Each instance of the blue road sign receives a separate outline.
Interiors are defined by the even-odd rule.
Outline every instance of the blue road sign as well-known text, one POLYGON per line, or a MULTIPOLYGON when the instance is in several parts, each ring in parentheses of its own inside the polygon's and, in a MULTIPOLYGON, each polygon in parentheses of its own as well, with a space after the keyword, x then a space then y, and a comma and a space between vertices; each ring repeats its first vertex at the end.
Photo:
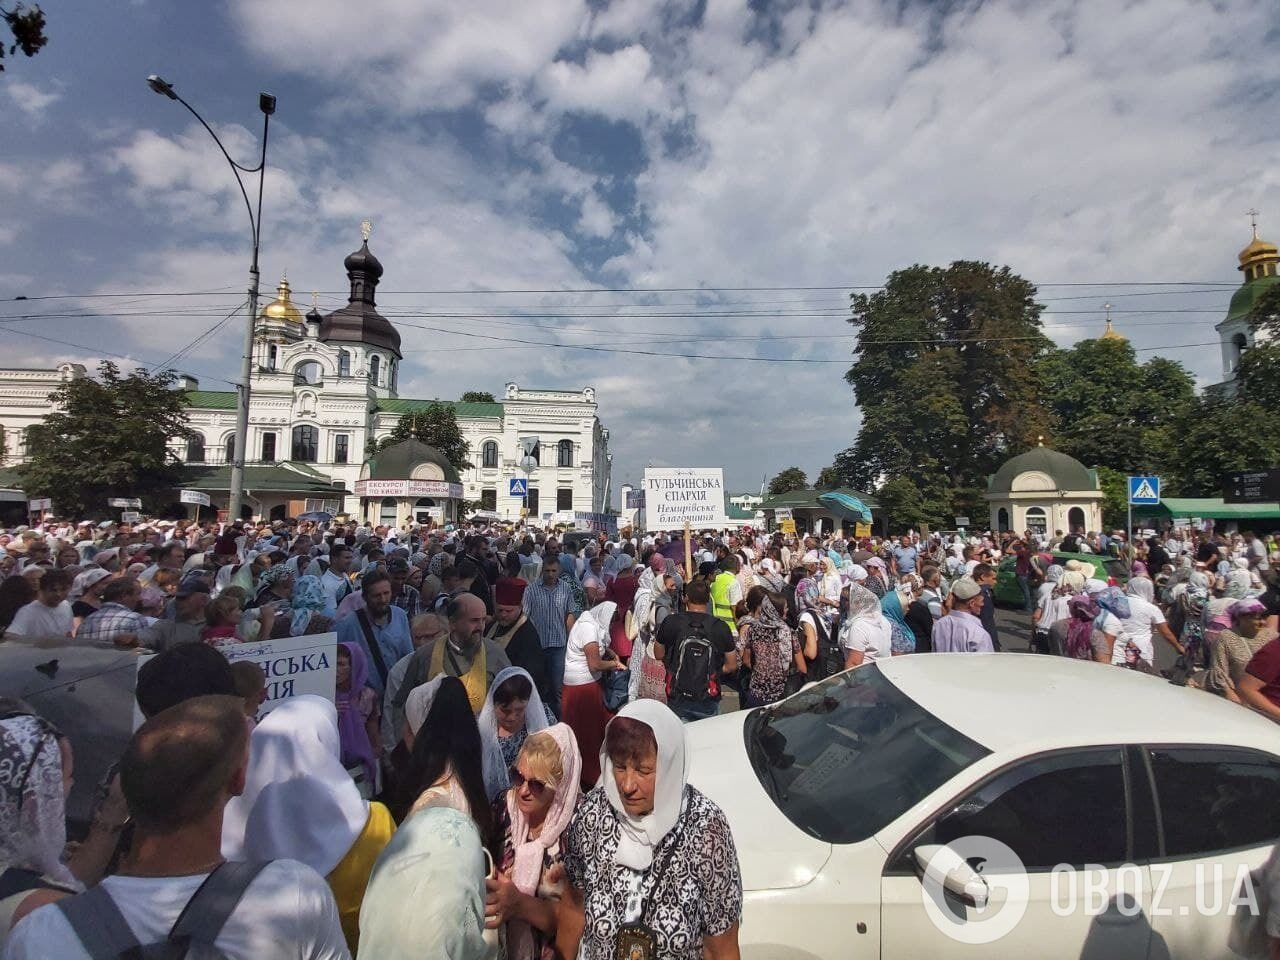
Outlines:
POLYGON ((527 480, 522 478, 513 478, 509 480, 509 495, 515 497, 525 497, 527 494, 527 480))
POLYGON ((1160 478, 1149 476, 1132 476, 1128 478, 1129 500, 1129 505, 1158 505, 1160 501, 1160 478))

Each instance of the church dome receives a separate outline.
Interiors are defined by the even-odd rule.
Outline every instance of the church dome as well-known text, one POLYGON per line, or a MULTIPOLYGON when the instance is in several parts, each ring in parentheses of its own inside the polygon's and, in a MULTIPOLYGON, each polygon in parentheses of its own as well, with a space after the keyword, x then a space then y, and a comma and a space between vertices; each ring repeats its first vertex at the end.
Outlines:
POLYGON ((1106 322, 1106 327, 1105 332, 1101 335, 1099 339, 1106 340, 1111 340, 1125 342, 1127 338, 1114 330, 1111 320, 1108 318, 1106 322))
POLYGON ((1019 475, 1031 472, 1043 474, 1050 478, 1057 490, 1076 491, 1094 491, 1100 489, 1096 472, 1087 468, 1083 463, 1068 455, 1044 446, 1038 446, 1006 461, 989 480, 988 492, 994 494, 1011 492, 1019 475))
POLYGON ((397 329, 376 310, 375 290, 383 273, 383 265, 368 249, 368 238, 371 224, 366 220, 362 225, 363 242, 361 248, 346 257, 344 263, 350 283, 349 304, 323 317, 319 333, 320 339, 325 342, 356 342, 387 349, 400 359, 401 339, 397 329))
POLYGON ((276 290, 277 294, 276 299, 264 307, 259 314, 260 319, 269 320, 275 320, 300 324, 304 322, 302 313, 291 301, 291 288, 286 278, 283 276, 276 290))
POLYGON ((400 480, 409 479, 425 465, 436 465, 447 483, 460 483, 461 479, 456 468, 452 465, 441 451, 416 439, 407 439, 383 449, 367 460, 365 479, 376 480, 400 480))
POLYGON ((1251 242, 1239 253, 1238 258, 1241 270, 1253 263, 1263 260, 1280 258, 1280 249, 1275 244, 1257 237, 1256 232, 1251 242))
POLYGON ((360 249, 348 255, 343 262, 348 274, 360 273, 375 281, 380 279, 384 271, 382 264, 369 250, 366 238, 360 249))

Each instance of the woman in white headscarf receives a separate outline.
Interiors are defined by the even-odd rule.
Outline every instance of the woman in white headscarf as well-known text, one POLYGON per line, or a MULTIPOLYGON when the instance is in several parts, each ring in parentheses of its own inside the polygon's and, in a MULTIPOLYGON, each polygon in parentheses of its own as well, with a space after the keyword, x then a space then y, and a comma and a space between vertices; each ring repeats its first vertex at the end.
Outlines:
POLYGON ((649 699, 627 704, 609 724, 600 754, 602 782, 584 798, 562 840, 565 871, 568 880, 557 942, 562 956, 598 960, 632 956, 632 947, 641 947, 640 956, 700 960, 705 956, 737 955, 737 938, 742 906, 742 885, 737 856, 727 818, 713 802, 687 783, 684 726, 667 707, 649 699))
POLYGON ((554 716, 545 706, 529 673, 522 668, 515 666, 502 669, 495 677, 478 718, 478 725, 484 753, 483 768, 486 791, 492 801, 510 786, 508 773, 527 737, 556 723, 554 716))
POLYGON ((583 755, 582 781, 585 789, 592 786, 600 774, 597 758, 605 727, 611 716, 604 703, 603 691, 599 681, 605 671, 628 669, 627 665, 616 657, 609 648, 609 628, 616 606, 613 602, 607 601, 583 612, 575 623, 568 637, 562 694, 562 718, 574 731, 583 755))
POLYGON ((480 960, 493 955, 484 935, 485 879, 489 868, 477 826, 465 814, 448 807, 432 807, 406 820, 374 864, 360 915, 359 956, 381 960, 480 960))
POLYGON ((250 757, 244 793, 228 802, 224 815, 222 854, 229 860, 293 859, 306 863, 326 878, 334 894, 348 945, 354 950, 359 938, 358 924, 362 900, 373 864, 395 831, 395 823, 386 805, 363 800, 355 783, 341 763, 337 710, 331 702, 319 696, 305 695, 282 701, 254 730, 250 739, 250 757))

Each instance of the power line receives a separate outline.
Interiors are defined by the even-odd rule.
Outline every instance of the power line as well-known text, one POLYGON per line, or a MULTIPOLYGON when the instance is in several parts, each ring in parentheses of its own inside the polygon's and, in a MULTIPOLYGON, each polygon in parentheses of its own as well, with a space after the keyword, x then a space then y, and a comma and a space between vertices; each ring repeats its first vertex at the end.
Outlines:
POLYGON ((173 363, 187 354, 191 350, 214 334, 233 317, 240 312, 247 303, 247 299, 236 307, 219 321, 168 358, 160 365, 160 369, 167 369, 173 363))
MULTIPOLYGON (((57 338, 11 327, 0 327, 0 333, 8 333, 32 338, 59 344, 140 364, 149 369, 164 369, 147 363, 139 358, 104 350, 98 346, 93 346, 57 338)), ((196 371, 211 379, 238 388, 239 383, 202 371, 196 371)))

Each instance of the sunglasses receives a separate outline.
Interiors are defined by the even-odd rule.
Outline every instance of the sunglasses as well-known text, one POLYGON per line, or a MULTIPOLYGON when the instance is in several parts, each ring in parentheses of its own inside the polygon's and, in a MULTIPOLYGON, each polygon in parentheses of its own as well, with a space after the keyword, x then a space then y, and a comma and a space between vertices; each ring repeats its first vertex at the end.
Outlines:
POLYGON ((518 789, 523 786, 527 785, 531 793, 535 797, 540 797, 549 786, 545 782, 534 778, 527 778, 513 765, 509 771, 509 776, 512 787, 518 789))

